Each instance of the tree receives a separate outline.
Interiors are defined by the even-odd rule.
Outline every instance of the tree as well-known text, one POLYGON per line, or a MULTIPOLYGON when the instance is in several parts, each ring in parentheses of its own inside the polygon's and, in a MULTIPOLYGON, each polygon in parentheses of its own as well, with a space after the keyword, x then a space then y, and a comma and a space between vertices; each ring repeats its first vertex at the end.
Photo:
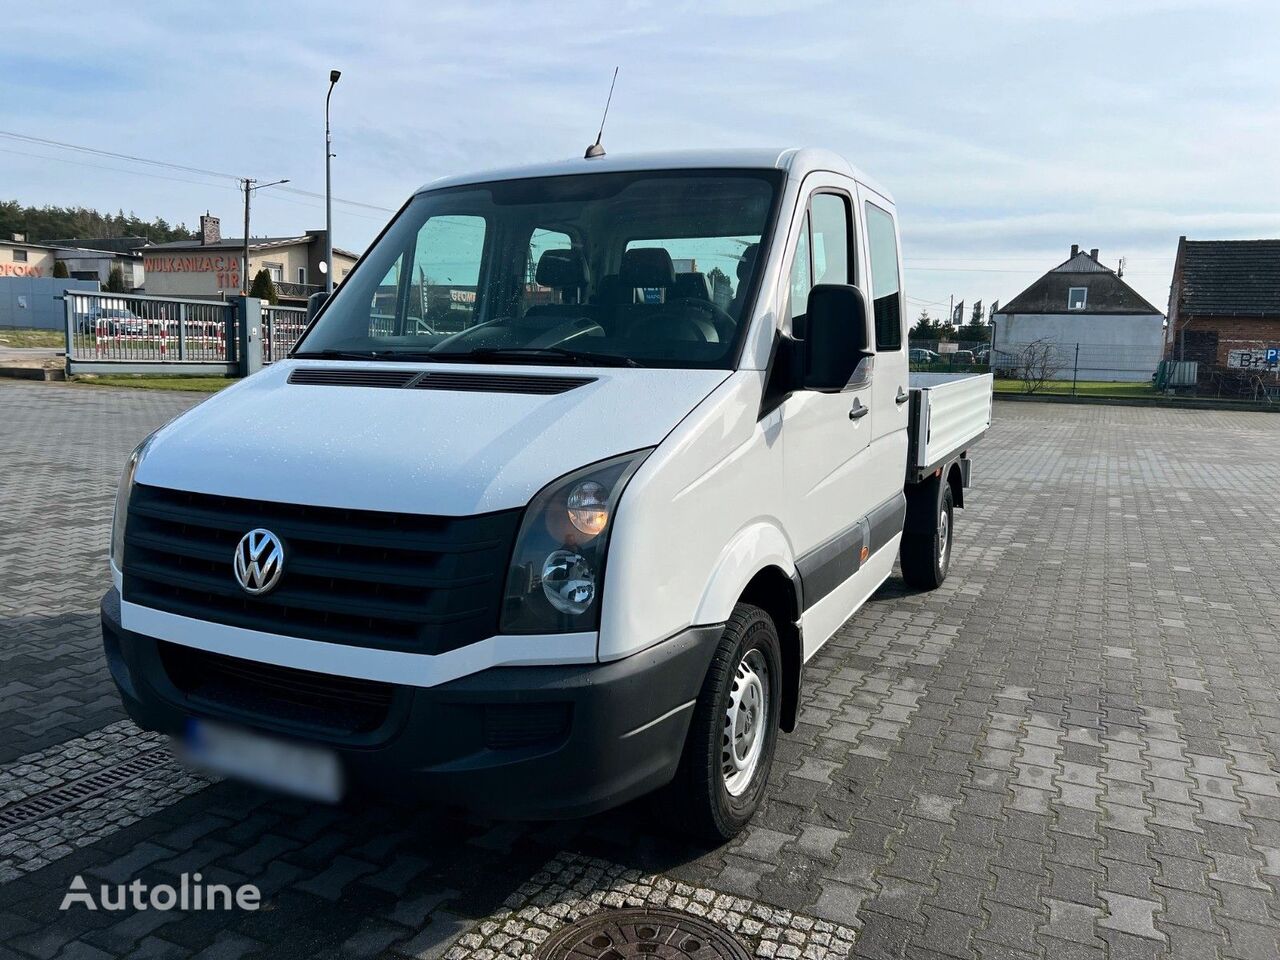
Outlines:
POLYGON ((926 309, 922 309, 916 322, 909 331, 909 339, 914 340, 933 341, 950 339, 954 333, 954 329, 950 323, 932 319, 926 309))
POLYGON ((1060 359, 1057 345, 1051 340, 1041 339, 1018 346, 1012 357, 1011 371, 1014 378, 1022 381, 1022 392, 1029 394, 1035 393, 1062 370, 1064 365, 1060 359))
POLYGON ((268 270, 262 267, 255 275, 249 292, 250 296, 255 297, 268 303, 274 305, 279 302, 278 293, 273 280, 268 270))
POLYGON ((62 260, 59 260, 55 262, 52 272, 52 277, 57 278, 69 278, 69 271, 66 262, 62 260))
POLYGON ((109 293, 125 293, 126 291, 122 268, 118 266, 114 266, 111 270, 104 290, 109 293))
POLYGON ((148 221, 122 211, 114 214, 106 214, 84 207, 26 206, 14 200, 0 202, 0 237, 8 237, 15 233, 24 234, 28 242, 37 243, 76 238, 88 240, 122 236, 139 236, 156 243, 192 238, 192 232, 183 225, 172 225, 161 218, 148 221))
POLYGON ((965 325, 955 330, 955 336, 958 341, 986 343, 990 341, 990 327, 983 319, 972 319, 965 325))

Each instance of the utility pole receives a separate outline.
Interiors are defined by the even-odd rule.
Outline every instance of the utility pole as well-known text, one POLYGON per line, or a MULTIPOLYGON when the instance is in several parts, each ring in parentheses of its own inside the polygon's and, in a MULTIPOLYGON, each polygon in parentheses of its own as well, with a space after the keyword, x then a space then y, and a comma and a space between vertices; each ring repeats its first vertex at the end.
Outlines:
POLYGON ((241 178, 241 183, 244 194, 244 232, 240 292, 241 296, 247 296, 251 284, 248 276, 249 268, 250 234, 250 199, 253 192, 259 189, 291 182, 286 178, 264 184, 258 184, 257 180, 252 178, 241 178))
POLYGON ((333 256, 332 223, 331 162, 332 157, 329 106, 333 89, 341 75, 340 70, 332 69, 330 73, 330 82, 325 107, 325 130, 326 216, 325 269, 325 294, 332 294, 334 282, 333 278, 334 272, 333 256))
POLYGON ((250 285, 248 277, 249 265, 250 233, 250 198, 256 180, 249 178, 242 178, 241 182, 244 193, 244 228, 240 292, 241 296, 247 296, 250 285))

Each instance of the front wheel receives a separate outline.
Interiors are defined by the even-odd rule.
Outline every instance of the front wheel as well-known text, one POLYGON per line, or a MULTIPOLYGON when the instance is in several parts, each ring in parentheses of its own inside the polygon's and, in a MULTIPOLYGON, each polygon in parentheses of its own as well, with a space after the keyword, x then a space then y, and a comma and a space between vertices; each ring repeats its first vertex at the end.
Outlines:
POLYGON ((743 829, 762 801, 775 750, 781 699, 781 651, 776 626, 764 609, 739 602, 729 618, 698 697, 677 774, 662 796, 666 812, 697 837, 717 843, 730 839, 743 829))

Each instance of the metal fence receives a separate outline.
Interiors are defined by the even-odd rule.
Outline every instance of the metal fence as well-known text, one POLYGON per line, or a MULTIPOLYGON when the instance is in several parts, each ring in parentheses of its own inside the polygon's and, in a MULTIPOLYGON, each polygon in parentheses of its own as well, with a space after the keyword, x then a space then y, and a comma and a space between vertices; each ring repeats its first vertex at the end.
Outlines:
POLYGON ((301 336, 307 325, 307 312, 305 308, 263 304, 261 308, 263 329, 262 344, 264 365, 285 358, 301 336))
MULTIPOLYGON (((245 373, 240 353, 241 321, 235 301, 196 300, 139 295, 68 291, 64 297, 68 373, 136 373, 232 375, 245 373)), ((261 304, 261 358, 263 365, 286 357, 306 327, 306 308, 265 305, 261 304)))

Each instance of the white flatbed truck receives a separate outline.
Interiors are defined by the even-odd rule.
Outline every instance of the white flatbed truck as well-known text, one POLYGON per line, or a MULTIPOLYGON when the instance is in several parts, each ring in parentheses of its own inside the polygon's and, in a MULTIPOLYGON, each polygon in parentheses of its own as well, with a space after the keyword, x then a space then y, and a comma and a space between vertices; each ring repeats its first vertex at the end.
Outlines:
POLYGON ((452 802, 485 814, 529 819, 589 814, 659 789, 679 822, 713 839, 733 836, 760 805, 779 732, 797 724, 805 663, 900 565, 907 583, 929 589, 944 580, 970 470, 969 451, 991 422, 991 377, 910 375, 896 209, 889 195, 835 154, 808 149, 604 157, 451 178, 415 192, 315 317, 290 356, 201 404, 147 438, 131 456, 117 498, 111 550, 112 587, 101 605, 106 657, 129 713, 144 727, 173 733, 197 763, 327 801, 364 790, 452 802))

